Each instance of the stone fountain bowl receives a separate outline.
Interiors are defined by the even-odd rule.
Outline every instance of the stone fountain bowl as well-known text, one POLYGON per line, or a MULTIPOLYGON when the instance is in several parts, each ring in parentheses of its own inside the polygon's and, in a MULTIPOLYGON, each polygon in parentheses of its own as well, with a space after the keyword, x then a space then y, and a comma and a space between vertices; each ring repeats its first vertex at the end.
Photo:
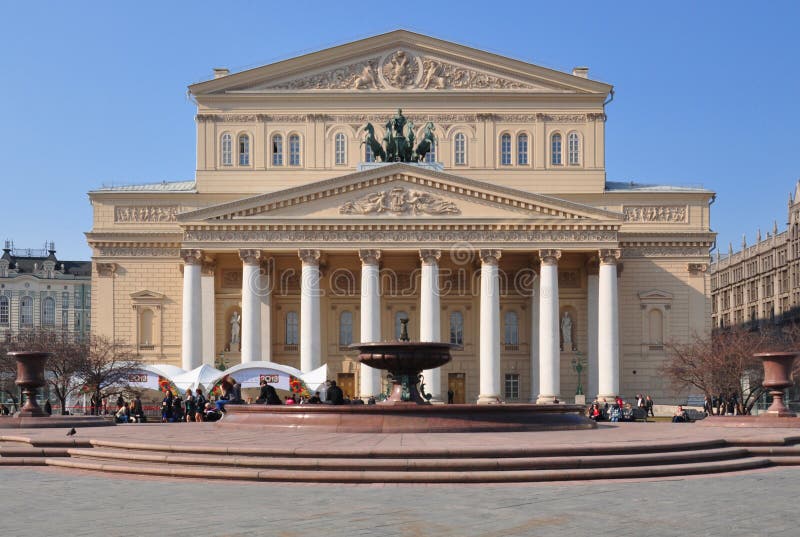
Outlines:
POLYGON ((459 349, 460 346, 448 343, 394 341, 396 342, 377 342, 353 344, 349 347, 360 351, 359 360, 367 366, 396 373, 411 373, 439 367, 451 361, 450 350, 459 349))

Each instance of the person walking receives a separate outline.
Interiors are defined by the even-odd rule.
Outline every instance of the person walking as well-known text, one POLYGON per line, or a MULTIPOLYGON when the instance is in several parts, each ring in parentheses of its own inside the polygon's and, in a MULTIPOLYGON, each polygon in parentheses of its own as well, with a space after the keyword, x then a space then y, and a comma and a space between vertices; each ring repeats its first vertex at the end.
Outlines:
POLYGON ((646 395, 645 399, 645 403, 646 417, 648 413, 651 417, 655 417, 654 415, 653 406, 654 408, 654 403, 650 395, 646 395))

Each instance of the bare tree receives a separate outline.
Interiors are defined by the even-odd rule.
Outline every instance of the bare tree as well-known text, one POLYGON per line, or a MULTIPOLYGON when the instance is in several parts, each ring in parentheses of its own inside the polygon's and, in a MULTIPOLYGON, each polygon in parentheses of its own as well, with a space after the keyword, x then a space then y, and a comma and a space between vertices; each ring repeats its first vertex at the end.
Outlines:
POLYGON ((800 342, 800 328, 794 325, 782 327, 770 327, 754 330, 743 327, 736 327, 714 332, 711 336, 701 337, 696 336, 687 344, 670 343, 666 345, 667 359, 662 372, 679 388, 694 386, 707 396, 721 395, 725 396, 736 395, 744 413, 749 414, 754 405, 763 394, 763 368, 761 360, 754 357, 756 353, 774 351, 797 350, 800 342))
POLYGON ((85 356, 78 372, 85 384, 94 390, 106 392, 110 389, 117 389, 121 392, 129 389, 128 377, 137 367, 136 355, 128 345, 99 335, 93 335, 87 339, 85 356))
POLYGON ((13 344, 10 334, 0 338, 0 395, 6 395, 11 401, 15 412, 19 405, 19 391, 14 382, 16 377, 16 360, 6 354, 14 349, 13 344))

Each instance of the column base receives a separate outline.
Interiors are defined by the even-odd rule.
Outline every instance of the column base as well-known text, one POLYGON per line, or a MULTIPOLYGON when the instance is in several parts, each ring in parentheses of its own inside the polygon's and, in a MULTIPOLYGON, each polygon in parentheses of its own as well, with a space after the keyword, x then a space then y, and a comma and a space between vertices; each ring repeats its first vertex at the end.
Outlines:
POLYGON ((478 404, 502 404, 503 402, 498 395, 488 394, 480 394, 476 402, 478 404))
POLYGON ((598 394, 596 398, 597 401, 602 403, 604 398, 610 405, 614 403, 617 397, 617 394, 608 394, 610 395, 602 394, 598 394))
POLYGON ((556 395, 540 394, 536 400, 536 404, 558 404, 561 402, 560 398, 556 395))

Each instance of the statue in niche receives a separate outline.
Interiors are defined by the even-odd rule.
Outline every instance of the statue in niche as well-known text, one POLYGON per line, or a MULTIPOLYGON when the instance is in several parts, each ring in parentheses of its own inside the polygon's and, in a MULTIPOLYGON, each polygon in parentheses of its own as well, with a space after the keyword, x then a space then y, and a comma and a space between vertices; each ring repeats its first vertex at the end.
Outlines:
POLYGON ((574 351, 575 348, 572 335, 573 325, 571 317, 568 311, 565 311, 560 323, 562 340, 562 351, 574 351))
POLYGON ((229 346, 231 350, 236 349, 240 344, 240 337, 241 317, 238 311, 235 311, 231 317, 230 321, 231 329, 231 333, 229 346))

